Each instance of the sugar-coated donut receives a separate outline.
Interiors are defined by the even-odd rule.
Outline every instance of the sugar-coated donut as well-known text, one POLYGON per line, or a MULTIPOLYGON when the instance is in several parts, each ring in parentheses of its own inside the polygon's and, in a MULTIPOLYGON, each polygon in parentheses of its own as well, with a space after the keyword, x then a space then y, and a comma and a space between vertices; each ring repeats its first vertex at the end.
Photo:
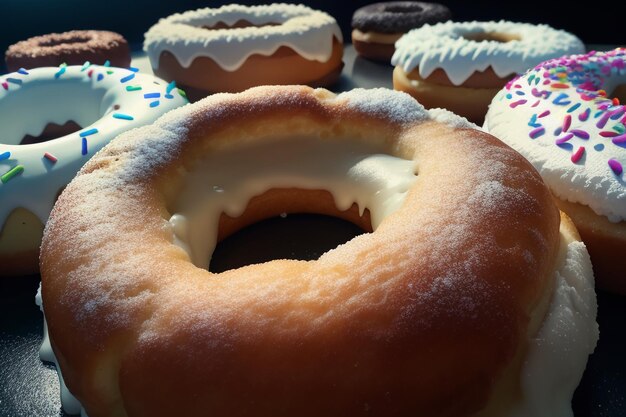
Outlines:
POLYGON ((353 46, 359 55, 371 59, 389 63, 395 49, 394 44, 401 36, 410 30, 429 24, 445 21, 451 18, 450 10, 446 6, 436 3, 409 1, 390 1, 392 2, 375 3, 357 9, 353 15, 351 25, 353 30, 351 34, 353 46))
POLYGON ((590 262, 571 222, 563 220, 540 176, 520 154, 446 110, 427 111, 408 95, 388 90, 356 90, 336 96, 328 91, 295 86, 265 86, 237 94, 219 94, 167 114, 152 125, 124 133, 90 160, 61 195, 46 226, 41 255, 43 305, 48 323, 50 341, 68 387, 91 416, 317 416, 461 416, 474 415, 511 416, 571 413, 570 400, 597 339, 595 296, 590 262), (204 269, 219 237, 243 225, 284 212, 319 212, 363 222, 361 214, 369 213, 372 232, 363 234, 311 261, 277 260, 215 274, 204 269))
POLYGON ((183 86, 193 100, 217 92, 239 92, 253 86, 268 84, 305 84, 313 86, 327 86, 338 80, 342 67, 343 48, 341 31, 334 18, 327 14, 302 5, 281 4, 255 6, 229 5, 218 8, 206 8, 173 15, 161 20, 146 33, 144 45, 155 73, 167 80, 176 80, 179 85, 183 86))
POLYGON ((397 41, 392 63, 395 67, 393 75, 394 88, 409 93, 428 108, 444 107, 477 123, 482 124, 488 106, 495 94, 514 76, 521 73, 543 61, 567 54, 585 53, 584 44, 573 34, 547 26, 500 21, 496 22, 448 22, 425 26, 411 31, 397 41))
POLYGON ((568 56, 544 62, 512 81, 495 97, 486 117, 485 126, 489 131, 526 156, 546 180, 561 207, 573 220, 590 252, 598 286, 626 295, 626 279, 624 257, 626 250, 626 180, 622 171, 626 163, 626 107, 619 102, 626 99, 626 49, 620 48, 608 52, 593 52, 583 55, 568 56))
POLYGON ((60 33, 54 33, 33 37, 10 46, 4 55, 8 72, 17 72, 20 68, 55 67, 63 64, 70 65, 81 65, 88 60, 93 64, 103 65, 108 61, 111 66, 117 67, 128 68, 131 62, 130 48, 125 38, 120 34, 108 31, 86 30, 76 30, 60 33))
POLYGON ((21 69, 17 72, 0 76, 0 124, 2 131, 0 142, 0 266, 0 276, 38 272, 38 255, 43 227, 57 195, 89 158, 119 133, 151 122, 167 111, 186 103, 186 99, 171 85, 151 75, 137 73, 134 69, 126 69, 85 64, 81 66, 66 66, 37 68, 29 70, 21 69), (57 132, 51 132, 50 126, 56 127, 57 132), (45 141, 50 135, 56 139, 45 141))

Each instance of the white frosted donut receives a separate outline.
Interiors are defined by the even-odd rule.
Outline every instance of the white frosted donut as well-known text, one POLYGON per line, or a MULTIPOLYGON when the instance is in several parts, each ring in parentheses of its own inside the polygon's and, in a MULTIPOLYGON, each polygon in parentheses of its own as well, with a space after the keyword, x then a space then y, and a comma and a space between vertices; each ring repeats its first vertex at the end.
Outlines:
POLYGON ((619 97, 626 99, 623 88, 626 83, 626 49, 619 48, 611 51, 568 56, 544 62, 508 83, 496 96, 490 106, 485 123, 487 130, 523 154, 540 172, 561 204, 562 209, 572 217, 590 251, 599 284, 604 287, 626 293, 626 282, 623 271, 623 254, 626 249, 626 180, 623 173, 626 162, 626 107, 620 103, 619 97))
POLYGON ((279 4, 248 6, 234 4, 215 8, 206 8, 173 15, 163 19, 149 29, 145 36, 144 48, 148 55, 155 73, 167 79, 175 79, 185 86, 212 92, 223 91, 238 91, 258 84, 308 84, 319 81, 330 74, 341 70, 342 44, 342 33, 335 19, 326 13, 312 9, 303 5, 279 4), (284 62, 284 56, 289 54, 294 55, 294 62, 284 62), (286 64, 292 68, 283 68, 286 64))
POLYGON ((2 132, 0 139, 0 260, 3 266, 0 270, 0 275, 37 271, 37 255, 43 226, 59 192, 71 179, 85 162, 114 137, 127 130, 150 123, 167 111, 185 104, 187 100, 175 86, 150 75, 138 73, 131 69, 86 64, 81 66, 48 67, 24 70, 0 76, 0 128, 2 132), (20 144, 25 136, 39 136, 49 124, 62 125, 71 120, 83 128, 75 132, 50 140, 38 143, 20 144))
POLYGON ((42 244, 42 294, 51 345, 68 387, 89 415, 170 416, 351 416, 366 413, 373 416, 501 416, 569 415, 571 397, 597 339, 595 295, 589 258, 569 219, 560 217, 549 191, 531 165, 517 152, 448 111, 426 110, 408 95, 388 90, 355 90, 338 95, 301 86, 257 87, 240 94, 219 94, 172 112, 150 125, 122 135, 91 160, 61 195, 51 215, 42 244), (325 213, 368 224, 369 231, 311 261, 280 259, 214 274, 204 269, 218 239, 236 228, 283 212, 325 213))
POLYGON ((489 103, 497 91, 512 77, 545 60, 566 54, 583 53, 585 49, 583 43, 573 34, 547 26, 503 21, 493 22, 449 22, 427 25, 409 32, 396 42, 396 49, 391 62, 396 68, 394 72, 394 87, 410 93, 428 107, 443 107, 481 123, 489 103))

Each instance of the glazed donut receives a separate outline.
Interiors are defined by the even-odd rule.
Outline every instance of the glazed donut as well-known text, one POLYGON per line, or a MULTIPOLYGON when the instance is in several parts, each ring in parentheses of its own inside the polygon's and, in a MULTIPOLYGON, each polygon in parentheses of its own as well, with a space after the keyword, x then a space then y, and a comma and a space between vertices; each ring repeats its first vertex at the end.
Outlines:
POLYGON ((85 64, 81 66, 67 66, 39 68, 24 70, 0 76, 0 124, 2 131, 0 146, 0 266, 0 276, 34 273, 38 272, 38 254, 43 228, 57 195, 89 158, 119 133, 151 122, 167 111, 187 102, 174 87, 153 76, 137 73, 133 70, 85 64), (56 132, 50 133, 49 126, 56 126, 56 132))
POLYGON ((446 22, 413 30, 398 40, 392 62, 395 67, 393 75, 394 89, 407 92, 428 108, 444 107, 481 125, 489 104, 494 96, 512 77, 545 60, 566 54, 585 53, 584 44, 576 36, 561 30, 556 30, 546 25, 537 25, 501 21, 497 22, 446 22))
POLYGON ((161 20, 145 34, 144 49, 148 54, 154 73, 167 80, 174 80, 186 90, 192 100, 217 92, 239 92, 253 86, 268 84, 306 84, 314 86, 328 86, 338 79, 342 68, 343 45, 341 31, 334 18, 323 12, 311 9, 303 5, 273 4, 256 6, 228 5, 216 9, 206 8, 173 15, 161 20))
POLYGON ((130 49, 126 39, 118 33, 107 31, 85 30, 75 30, 62 33, 54 33, 33 37, 10 46, 4 55, 8 72, 17 72, 20 68, 55 67, 63 64, 70 65, 81 65, 88 60, 93 64, 104 65, 108 61, 110 66, 128 68, 131 62, 130 49))
POLYGON ((218 94, 170 113, 153 124, 121 135, 88 163, 61 195, 46 226, 41 258, 43 304, 52 347, 68 387, 90 416, 242 416, 455 415, 537 415, 536 410, 566 410, 597 338, 593 281, 588 256, 571 223, 561 219, 549 191, 530 164, 506 145, 443 109, 428 111, 407 95, 389 90, 355 90, 339 95, 300 86, 264 86, 238 94, 218 94), (204 269, 218 239, 243 225, 284 212, 329 213, 362 224, 367 211, 371 230, 326 253, 315 261, 276 260, 215 274, 204 269))
POLYGON ((397 40, 408 31, 422 26, 427 23, 431 24, 451 19, 451 13, 446 6, 436 3, 408 1, 392 1, 394 2, 375 3, 360 8, 355 11, 352 18, 352 44, 359 55, 371 59, 389 63, 395 49, 394 45, 397 40))
POLYGON ((626 107, 620 104, 619 97, 626 100, 626 49, 621 48, 606 52, 591 52, 585 55, 573 55, 544 62, 509 83, 494 99, 486 117, 485 128, 524 155, 539 171, 551 189, 559 205, 573 220, 590 252, 598 285, 606 289, 626 295, 626 278, 624 272, 623 255, 626 251, 626 182, 622 171, 626 161, 626 107))

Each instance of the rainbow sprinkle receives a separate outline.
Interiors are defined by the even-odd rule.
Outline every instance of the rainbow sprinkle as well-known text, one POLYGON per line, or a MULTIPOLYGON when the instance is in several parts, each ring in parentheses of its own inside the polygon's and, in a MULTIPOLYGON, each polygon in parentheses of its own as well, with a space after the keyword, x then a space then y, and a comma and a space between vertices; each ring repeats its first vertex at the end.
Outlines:
POLYGON ((82 155, 87 155, 88 153, 88 148, 87 139, 84 137, 83 136, 81 143, 82 143, 81 150, 82 155))
POLYGON ((20 74, 25 75, 29 75, 29 73, 26 69, 22 68, 21 68, 16 71, 20 74))
POLYGON ((608 159, 608 164, 610 168, 615 174, 615 175, 619 176, 622 174, 623 170, 622 164, 618 161, 614 159, 608 159))
POLYGON ((581 146, 577 150, 571 157, 571 161, 574 163, 576 163, 580 161, 585 151, 585 148, 581 146))
POLYGON ((53 163, 56 163, 58 160, 59 159, 50 153, 49 152, 45 152, 43 156, 44 156, 44 158, 53 163))
POLYGON ((113 113, 113 115, 112 116, 117 119, 128 120, 134 120, 134 117, 123 113, 113 113))
POLYGON ((133 72, 130 73, 130 74, 120 79, 121 84, 122 83, 125 83, 131 80, 135 77, 135 73, 133 72))
POLYGON ((59 69, 55 74, 55 79, 57 79, 65 73, 66 71, 67 64, 64 63, 60 65, 59 69))
POLYGON ((5 160, 10 158, 11 154, 12 153, 8 151, 4 151, 6 152, 0 153, 0 161, 5 160))
POLYGON ((80 133, 79 134, 80 137, 85 137, 98 133, 98 129, 97 128, 93 128, 88 130, 87 130, 80 133))
POLYGON ((24 171, 24 166, 20 165, 16 165, 16 166, 1 176, 0 175, 0 180, 2 183, 6 183, 12 179, 16 176, 20 174, 24 171))
POLYGON ((137 91, 142 90, 142 87, 140 86, 134 86, 128 85, 130 86, 126 86, 126 91, 130 91, 129 92, 133 91, 137 91))

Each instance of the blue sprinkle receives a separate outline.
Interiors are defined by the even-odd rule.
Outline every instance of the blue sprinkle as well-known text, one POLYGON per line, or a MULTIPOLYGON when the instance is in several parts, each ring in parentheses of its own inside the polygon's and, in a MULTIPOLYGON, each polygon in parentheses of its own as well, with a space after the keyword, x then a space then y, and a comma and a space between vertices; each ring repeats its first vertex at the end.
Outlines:
POLYGON ((176 83, 175 81, 171 81, 166 88, 166 93, 170 94, 169 93, 175 88, 176 88, 176 83))
POLYGON ((522 91, 520 90, 519 89, 518 91, 517 89, 516 94, 522 96, 526 94, 522 91))
POLYGON ((593 118, 597 118, 601 116, 604 112, 604 110, 599 110, 601 111, 596 112, 593 117, 593 118))
POLYGON ((131 116, 126 114, 120 113, 113 113, 113 115, 112 116, 117 119, 130 120, 134 120, 134 117, 131 116))
POLYGON ((505 97, 508 99, 511 99, 513 97, 511 93, 508 93, 508 95, 507 93, 505 97))
POLYGON ((148 93, 144 94, 144 98, 146 99, 153 98, 158 98, 160 97, 160 93, 156 92, 154 93, 148 93))
POLYGON ((105 67, 110 67, 111 64, 109 60, 106 60, 104 64, 102 65, 105 67))
POLYGON ((91 63, 89 61, 85 61, 82 67, 81 68, 81 72, 85 71, 85 70, 91 66, 91 63))
POLYGON ((557 127, 554 132, 554 136, 557 136, 561 134, 562 132, 562 127, 557 127))
POLYGON ((28 75, 29 74, 24 68, 20 68, 17 72, 20 74, 24 75, 28 75))
POLYGON ((9 159, 11 155, 11 152, 7 151, 6 152, 0 153, 0 161, 3 160, 9 159))
POLYGON ((567 113, 570 113, 574 111, 580 107, 581 105, 581 103, 576 103, 567 110, 567 113))
POLYGON ((537 123, 537 114, 533 114, 530 119, 528 125, 533 127, 537 127, 541 126, 541 123, 537 123))
POLYGON ((139 72, 139 68, 134 67, 130 66, 132 67, 129 67, 129 70, 133 72, 139 72))
POLYGON ((86 131, 80 133, 79 135, 80 137, 84 137, 92 135, 98 133, 98 129, 94 128, 93 128, 86 131))
POLYGON ((87 155, 88 151, 87 143, 87 139, 83 137, 82 140, 82 152, 81 150, 82 155, 87 155))
POLYGON ((100 73, 100 74, 97 75, 97 81, 101 81, 104 77, 104 75, 100 73))
POLYGON ((6 81, 7 81, 14 84, 20 85, 22 84, 22 80, 14 78, 7 78, 6 81))
POLYGON ((60 68, 55 74, 55 79, 57 79, 62 75, 65 73, 66 69, 66 65, 62 64, 60 67, 60 68))
POLYGON ((599 152, 603 150, 604 150, 605 145, 601 143, 594 145, 594 149, 599 152))
POLYGON ((156 107, 160 104, 159 100, 157 100, 152 102, 151 101, 150 106, 152 108, 156 107))
POLYGON ((121 79, 120 80, 121 83, 125 83, 131 80, 135 77, 135 73, 132 73, 126 76, 121 79))
POLYGON ((168 99, 173 99, 174 97, 173 95, 168 93, 169 94, 165 94, 164 97, 168 99))
POLYGON ((571 101, 570 100, 566 100, 570 97, 565 93, 561 93, 553 100, 553 104, 560 105, 567 105, 571 103, 571 101))

